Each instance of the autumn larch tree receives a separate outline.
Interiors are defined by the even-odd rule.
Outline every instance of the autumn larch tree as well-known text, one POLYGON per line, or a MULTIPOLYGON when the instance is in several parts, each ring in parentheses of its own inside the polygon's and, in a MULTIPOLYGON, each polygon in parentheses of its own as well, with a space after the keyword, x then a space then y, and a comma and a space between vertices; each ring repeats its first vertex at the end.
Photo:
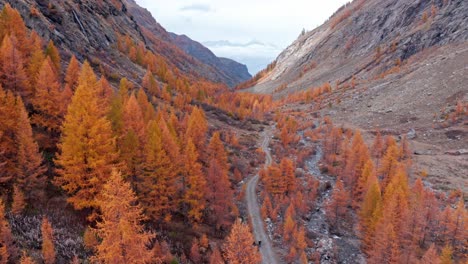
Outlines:
MULTIPOLYGON (((226 171, 230 170, 229 169, 228 159, 223 142, 222 142, 220 137, 220 133, 218 131, 214 133, 213 134, 209 142, 208 149, 208 156, 209 160, 214 160, 226 171)), ((196 140, 198 138, 192 138, 192 140, 196 140)))
POLYGON ((73 54, 69 62, 65 76, 65 84, 69 86, 69 88, 73 91, 75 91, 78 85, 79 76, 80 72, 80 65, 78 61, 74 55, 73 54))
POLYGON ((148 137, 145 149, 145 157, 143 165, 143 170, 142 174, 138 175, 137 188, 143 208, 148 216, 157 221, 165 220, 169 221, 171 216, 170 213, 174 208, 175 204, 175 197, 176 190, 174 182, 176 176, 173 165, 167 153, 163 148, 162 133, 158 123, 153 120, 148 124, 148 137))
POLYGON ((36 32, 32 31, 30 38, 32 41, 32 52, 30 57, 27 63, 26 73, 29 80, 29 88, 33 95, 34 93, 38 75, 43 63, 45 56, 43 52, 42 44, 42 40, 36 32))
POLYGON ((6 193, 11 192, 12 187, 11 183, 17 174, 16 158, 17 156, 17 143, 15 139, 15 136, 17 132, 17 125, 18 115, 16 98, 11 91, 5 91, 0 85, 0 114, 1 112, 0 118, 0 164, 2 164, 0 174, 0 182, 2 189, 2 193, 6 193))
POLYGON ((59 52, 57 48, 54 44, 52 40, 50 40, 45 50, 45 55, 50 57, 54 71, 57 73, 55 74, 60 74, 61 70, 61 60, 59 52))
POLYGON ((18 215, 22 213, 26 205, 26 204, 23 191, 15 185, 13 189, 13 199, 11 207, 11 213, 15 215, 18 215))
POLYGON ((116 145, 112 132, 111 124, 106 118, 106 109, 100 109, 101 104, 97 95, 97 83, 96 78, 89 64, 85 62, 82 69, 78 87, 70 105, 63 126, 61 142, 59 145, 60 152, 55 162, 59 166, 57 170, 58 175, 54 182, 69 194, 68 202, 72 204, 75 209, 92 208, 98 208, 97 197, 104 183, 106 182, 117 159, 116 145))
POLYGON ((388 146, 380 166, 378 170, 378 174, 382 177, 382 189, 384 192, 386 187, 390 182, 391 180, 394 176, 399 165, 398 159, 399 155, 399 152, 396 143, 392 143, 392 144, 388 146))
POLYGON ((211 212, 211 217, 215 220, 216 228, 220 228, 223 226, 227 226, 231 217, 232 212, 234 211, 233 196, 233 192, 231 189, 230 182, 228 178, 227 172, 216 160, 212 159, 209 164, 207 175, 207 187, 206 198, 208 202, 208 207, 211 212))
POLYGON ((363 242, 363 248, 366 250, 371 248, 375 233, 376 226, 382 214, 382 200, 380 186, 378 180, 373 173, 368 179, 368 186, 361 207, 360 205, 359 218, 360 216, 359 228, 361 232, 361 238, 363 242))
POLYGON ((0 39, 2 39, 8 35, 15 36, 21 44, 19 48, 23 56, 28 56, 31 49, 27 34, 27 29, 21 15, 17 10, 13 8, 7 3, 4 7, 0 15, 1 26, 0 31, 0 39))
POLYGON ((247 263, 254 264, 261 262, 261 256, 259 252, 255 246, 253 246, 254 239, 252 234, 249 229, 248 225, 244 224, 237 220, 232 227, 231 231, 225 242, 225 251, 224 255, 227 262, 233 264, 243 264, 247 263))
POLYGON ((138 103, 141 108, 143 115, 145 124, 146 124, 151 120, 155 119, 156 115, 156 112, 152 104, 150 103, 146 93, 143 89, 139 89, 137 95, 137 97, 138 103))
POLYGON ((13 36, 6 36, 3 40, 0 50, 0 79, 4 88, 11 91, 16 95, 19 95, 26 99, 30 97, 32 93, 28 86, 26 73, 24 67, 24 60, 20 53, 16 47, 17 41, 13 36))
POLYGON ((198 108, 199 107, 194 107, 188 119, 187 126, 186 134, 186 138, 190 138, 195 139, 194 143, 198 152, 200 156, 199 158, 203 159, 202 153, 204 155, 206 135, 208 127, 207 126, 207 122, 203 110, 198 108))
POLYGON ((193 223, 197 223, 201 220, 204 210, 206 206, 205 196, 206 190, 206 181, 202 172, 202 167, 198 160, 198 155, 194 145, 191 138, 189 138, 184 153, 184 170, 185 178, 187 181, 186 185, 186 189, 184 193, 183 201, 188 205, 189 209, 188 213, 188 217, 193 223))
POLYGON ((27 203, 30 204, 36 201, 40 201, 42 200, 46 183, 46 178, 44 174, 46 172, 46 168, 43 164, 43 159, 39 149, 38 144, 34 141, 32 129, 29 120, 26 110, 22 102, 21 98, 17 97, 17 109, 18 115, 16 136, 17 148, 17 168, 16 183, 20 190, 25 196, 27 203))
POLYGON ((23 251, 23 254, 20 260, 20 264, 35 264, 35 262, 31 257, 27 255, 25 251, 23 251))
POLYGON ((155 79, 151 71, 148 69, 142 81, 142 87, 146 90, 152 95, 158 97, 160 97, 161 92, 160 89, 159 85, 155 79))
POLYGON ((423 264, 439 264, 441 263, 438 253, 437 255, 437 250, 433 243, 431 245, 427 251, 424 254, 422 258, 420 263, 423 264))
POLYGON ((338 225, 338 223, 346 222, 348 218, 348 208, 350 200, 350 196, 348 191, 344 189, 343 182, 339 179, 338 179, 334 188, 332 196, 330 200, 326 206, 327 217, 334 228, 338 228, 342 225, 338 225))
POLYGON ((32 123, 36 125, 41 131, 41 146, 48 150, 54 149, 58 138, 65 113, 65 108, 63 105, 61 89, 59 81, 55 72, 53 69, 52 62, 48 56, 44 61, 41 67, 37 78, 34 96, 33 95, 32 104, 34 109, 34 113, 32 117, 32 123))
POLYGON ((209 264, 224 264, 225 262, 222 257, 221 253, 218 248, 219 247, 215 247, 212 251, 211 255, 210 256, 209 264))
POLYGON ((288 195, 293 193, 295 192, 297 187, 296 186, 295 167, 293 161, 287 158, 283 158, 280 163, 280 167, 282 174, 283 179, 284 177, 284 181, 286 184, 286 192, 288 195))
POLYGON ((101 194, 99 197, 99 203, 101 214, 101 220, 96 223, 98 235, 101 239, 101 243, 97 247, 96 255, 92 259, 101 263, 148 263, 152 257, 152 253, 147 247, 153 237, 153 235, 145 231, 141 222, 144 218, 142 210, 140 206, 136 204, 137 199, 129 183, 124 181, 120 173, 114 169, 108 181, 102 188, 101 194))
POLYGON ((42 235, 42 254, 43 260, 45 264, 51 264, 55 263, 56 258, 55 247, 53 241, 54 231, 50 223, 46 217, 44 217, 42 221, 41 229, 42 235))

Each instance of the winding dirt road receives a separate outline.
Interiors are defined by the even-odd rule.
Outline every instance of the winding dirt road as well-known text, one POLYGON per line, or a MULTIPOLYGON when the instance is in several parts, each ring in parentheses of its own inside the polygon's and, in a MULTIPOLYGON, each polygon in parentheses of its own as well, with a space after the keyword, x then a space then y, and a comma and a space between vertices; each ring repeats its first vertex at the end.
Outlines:
MULTIPOLYGON (((265 230, 262 219, 259 204, 257 200, 256 189, 259 180, 259 176, 258 174, 248 180, 247 185, 247 191, 246 200, 248 211, 249 217, 252 223, 254 236, 257 242, 261 240, 260 252, 262 256, 262 264, 272 264, 279 263, 276 255, 272 247, 271 242, 265 230)), ((261 146, 265 153, 266 159, 265 166, 269 166, 272 161, 271 155, 268 147, 272 136, 271 129, 266 129, 262 136, 262 141, 261 146)))

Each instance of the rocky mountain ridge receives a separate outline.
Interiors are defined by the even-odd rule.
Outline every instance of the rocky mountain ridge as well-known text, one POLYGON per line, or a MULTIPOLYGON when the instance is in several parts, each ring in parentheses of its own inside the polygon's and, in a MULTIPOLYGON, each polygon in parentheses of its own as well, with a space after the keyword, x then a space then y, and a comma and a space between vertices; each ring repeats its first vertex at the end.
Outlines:
POLYGON ((132 0, 108 0, 100 1, 78 0, 53 1, 37 0, 22 0, 20 1, 0 1, 0 8, 7 2, 20 11, 28 27, 38 32, 41 37, 53 40, 62 52, 62 56, 67 62, 72 53, 76 55, 80 61, 89 60, 95 68, 100 68, 109 76, 122 75, 137 83, 144 73, 145 69, 138 68, 126 58, 119 53, 116 48, 119 36, 128 36, 136 42, 141 42, 148 49, 164 58, 175 68, 186 75, 199 79, 203 79, 232 86, 249 77, 246 69, 242 68, 242 64, 230 63, 235 68, 224 67, 222 70, 210 65, 187 53, 177 46, 170 35, 151 15, 148 11, 140 7, 132 0))

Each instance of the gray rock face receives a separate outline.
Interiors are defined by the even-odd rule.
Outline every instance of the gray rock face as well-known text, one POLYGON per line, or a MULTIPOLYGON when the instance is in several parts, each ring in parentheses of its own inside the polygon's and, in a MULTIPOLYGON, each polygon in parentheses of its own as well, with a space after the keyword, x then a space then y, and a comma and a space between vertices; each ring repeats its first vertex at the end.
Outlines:
POLYGON ((272 92, 283 83, 287 83, 288 87, 282 94, 311 87, 317 87, 328 81, 342 83, 350 80, 354 74, 359 79, 372 79, 377 75, 393 67, 398 59, 404 62, 421 51, 455 43, 462 43, 468 41, 468 2, 464 0, 445 1, 441 0, 434 1, 424 0, 411 1, 401 0, 372 0, 360 1, 356 0, 338 12, 321 26, 301 36, 279 55, 276 61, 276 67, 251 90, 259 92, 272 92), (349 16, 345 16, 346 9, 351 11, 349 16), (379 49, 379 56, 375 55, 379 49))

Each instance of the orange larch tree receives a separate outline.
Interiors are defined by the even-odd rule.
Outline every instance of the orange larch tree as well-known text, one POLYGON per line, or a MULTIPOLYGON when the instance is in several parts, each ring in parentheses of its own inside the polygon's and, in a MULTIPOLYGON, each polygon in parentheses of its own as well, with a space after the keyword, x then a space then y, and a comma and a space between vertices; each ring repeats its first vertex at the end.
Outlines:
POLYGON ((22 43, 17 47, 21 53, 23 57, 28 57, 31 53, 31 40, 28 38, 27 29, 21 15, 17 10, 13 8, 7 3, 4 7, 0 15, 1 26, 0 31, 0 39, 3 39, 6 35, 15 36, 19 43, 22 43))
MULTIPOLYGON (((226 172, 229 170, 229 166, 228 159, 223 142, 222 142, 220 137, 220 133, 218 131, 214 133, 213 134, 209 142, 208 149, 208 156, 209 160, 215 160, 226 172)), ((192 138, 193 141, 197 138, 192 138)))
POLYGON ((391 179, 395 176, 397 168, 398 168, 399 164, 398 158, 399 156, 399 152, 395 142, 394 144, 389 145, 386 151, 380 166, 378 170, 378 174, 382 177, 382 190, 385 191, 386 186, 390 183, 391 179))
POLYGON ((28 85, 27 78, 24 66, 24 60, 22 56, 16 47, 18 41, 12 36, 6 36, 3 40, 2 44, 0 48, 0 80, 4 88, 11 91, 16 95, 19 95, 28 101, 32 93, 28 85))
POLYGON ((22 255, 20 260, 20 264, 34 264, 36 263, 31 257, 27 255, 25 251, 23 251, 23 255, 22 255))
POLYGON ((44 217, 42 221, 41 229, 42 235, 42 254, 43 260, 45 264, 51 264, 55 263, 56 259, 56 255, 54 243, 53 244, 54 231, 50 223, 46 217, 44 217))
POLYGON ((348 208, 350 201, 350 195, 348 191, 344 189, 343 182, 339 179, 338 179, 334 188, 332 196, 330 200, 326 206, 326 213, 327 217, 331 224, 332 228, 340 228, 341 224, 342 223, 349 219, 348 214, 348 208))
POLYGON ((16 103, 17 105, 17 99, 12 92, 4 90, 0 84, 0 113, 2 113, 0 116, 0 162, 2 170, 0 172, 0 183, 2 186, 2 193, 6 193, 10 192, 12 187, 11 183, 17 174, 16 158, 17 154, 17 143, 15 139, 15 136, 17 132, 17 127, 18 113, 16 103))
POLYGON ((193 222, 198 222, 202 219, 203 211, 206 206, 205 196, 206 190, 206 181, 202 172, 202 167, 198 160, 198 155, 194 145, 191 138, 189 138, 184 151, 184 169, 183 173, 186 180, 186 188, 184 194, 183 201, 188 205, 189 209, 188 214, 188 218, 193 222))
POLYGON ((292 160, 287 158, 283 158, 280 164, 280 168, 282 176, 283 177, 286 184, 286 192, 288 195, 293 194, 296 190, 297 186, 296 181, 295 170, 295 166, 292 160))
POLYGON ((143 165, 142 163, 143 170, 142 174, 137 175, 138 179, 136 185, 141 202, 146 214, 155 220, 160 221, 164 219, 169 221, 171 216, 170 213, 175 207, 175 192, 176 194, 175 181, 176 175, 174 170, 174 166, 163 146, 161 130, 157 122, 153 120, 148 124, 148 137, 145 149, 145 157, 143 165))
POLYGON ((118 142, 122 160, 125 164, 124 175, 134 178, 139 174, 141 174, 141 167, 143 156, 143 149, 145 145, 146 137, 146 123, 145 125, 143 114, 134 94, 132 94, 125 104, 123 114, 123 133, 118 142))
POLYGON ((18 186, 25 195, 26 200, 29 204, 35 201, 41 201, 43 197, 43 193, 46 183, 46 179, 44 175, 46 168, 43 164, 43 159, 38 146, 34 139, 32 130, 26 110, 22 102, 21 98, 17 97, 17 108, 18 116, 16 137, 17 147, 17 175, 16 182, 18 186))
POLYGON ((207 175, 207 190, 205 196, 208 202, 208 209, 211 211, 210 216, 214 221, 217 229, 218 229, 229 224, 229 219, 230 219, 235 208, 235 206, 233 203, 233 193, 230 182, 228 178, 227 172, 216 160, 212 159, 209 164, 207 175))
POLYGON ((52 40, 50 40, 45 50, 45 55, 49 57, 50 57, 52 64, 53 68, 57 75, 61 73, 61 61, 60 54, 57 48, 54 44, 52 40))
POLYGON ((69 62, 65 76, 65 84, 73 91, 75 91, 78 85, 79 76, 81 69, 80 70, 80 65, 78 61, 74 55, 73 54, 69 62))
POLYGON ((52 63, 48 56, 44 61, 41 67, 36 81, 35 92, 32 100, 32 104, 34 109, 34 113, 32 116, 32 123, 36 125, 41 131, 41 138, 40 142, 42 147, 47 150, 54 149, 57 139, 60 133, 61 127, 65 113, 65 108, 62 99, 61 86, 51 63, 52 63))
POLYGON ((91 208, 98 208, 97 197, 99 192, 109 176, 112 168, 116 162, 117 158, 116 146, 110 122, 106 118, 106 109, 100 109, 101 104, 97 95, 97 80, 89 64, 85 61, 80 76, 79 85, 73 97, 64 121, 61 142, 59 145, 60 152, 56 160, 58 175, 55 180, 55 183, 67 192, 70 196, 68 200, 76 209, 91 208))
POLYGON ((34 30, 31 34, 31 39, 33 43, 32 48, 32 53, 27 63, 26 73, 29 80, 29 86, 30 90, 34 95, 36 83, 38 75, 43 63, 45 56, 43 52, 42 44, 42 40, 34 30))
POLYGON ((198 108, 199 107, 194 107, 188 119, 186 133, 185 137, 195 139, 194 143, 198 152, 200 156, 199 158, 203 159, 203 156, 205 148, 206 135, 208 127, 205 115, 202 109, 198 108))
POLYGON ((13 197, 11 207, 11 213, 14 215, 18 215, 22 214, 26 205, 24 194, 22 190, 16 185, 13 188, 13 197))
POLYGON ((136 203, 137 199, 129 183, 125 182, 118 171, 114 169, 106 184, 102 188, 98 203, 101 211, 101 220, 96 223, 98 235, 101 239, 101 243, 96 247, 96 254, 92 259, 98 262, 103 263, 148 263, 152 257, 152 253, 148 248, 150 241, 154 236, 145 231, 141 222, 144 218, 142 210, 136 203))
POLYGON ((253 244, 254 240, 253 236, 249 229, 249 226, 242 223, 238 220, 236 221, 232 227, 230 234, 227 238, 225 244, 225 251, 224 255, 227 262, 233 264, 246 264, 244 263, 256 264, 261 262, 261 256, 257 249, 253 244))

